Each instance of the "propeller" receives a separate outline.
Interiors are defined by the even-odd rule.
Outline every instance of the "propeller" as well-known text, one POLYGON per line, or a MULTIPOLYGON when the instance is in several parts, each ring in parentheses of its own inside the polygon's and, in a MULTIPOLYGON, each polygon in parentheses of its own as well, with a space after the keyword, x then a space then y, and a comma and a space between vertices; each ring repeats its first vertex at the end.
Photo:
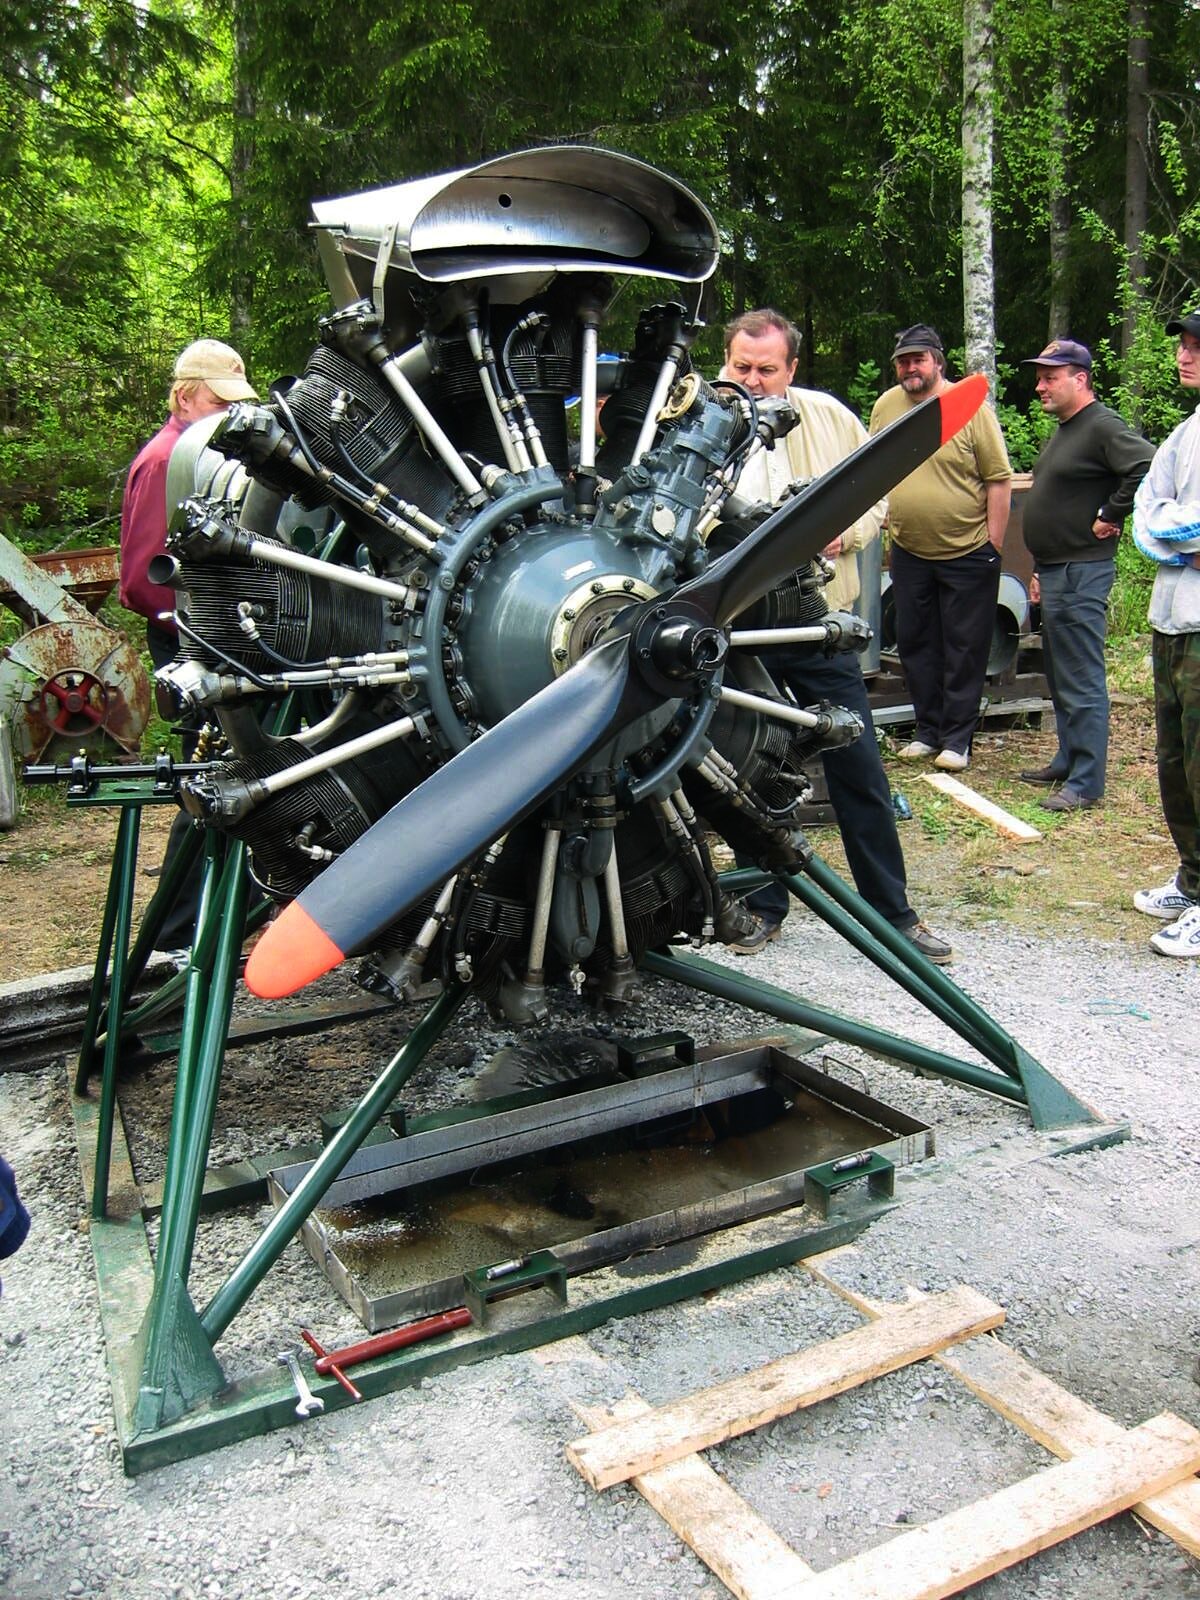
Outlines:
POLYGON ((702 574, 668 595, 630 609, 598 646, 406 795, 288 905, 251 951, 244 978, 252 992, 267 999, 292 994, 373 942, 386 927, 502 834, 510 830, 583 767, 600 748, 636 719, 666 702, 703 692, 724 659, 728 642, 722 630, 735 616, 820 552, 836 533, 856 520, 972 418, 988 394, 987 378, 974 374, 913 409, 768 517, 755 531, 702 574))

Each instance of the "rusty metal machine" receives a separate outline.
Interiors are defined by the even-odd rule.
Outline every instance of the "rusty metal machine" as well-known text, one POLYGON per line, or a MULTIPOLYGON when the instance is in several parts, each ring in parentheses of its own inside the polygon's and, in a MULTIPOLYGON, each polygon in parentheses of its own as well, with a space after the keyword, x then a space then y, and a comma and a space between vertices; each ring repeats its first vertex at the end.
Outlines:
POLYGON ((150 713, 150 685, 136 649, 119 633, 102 623, 94 614, 117 580, 118 552, 113 548, 57 552, 31 559, 8 540, 0 536, 0 601, 22 619, 27 630, 0 651, 0 715, 8 720, 15 757, 34 761, 57 760, 85 748, 91 752, 136 752, 150 713))

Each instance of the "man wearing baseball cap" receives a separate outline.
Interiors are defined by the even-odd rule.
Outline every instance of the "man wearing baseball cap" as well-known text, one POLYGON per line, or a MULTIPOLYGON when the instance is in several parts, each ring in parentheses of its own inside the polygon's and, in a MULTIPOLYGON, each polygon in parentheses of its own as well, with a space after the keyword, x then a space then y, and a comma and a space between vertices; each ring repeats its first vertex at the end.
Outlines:
POLYGON ((158 643, 168 647, 164 661, 158 661, 154 637, 149 640, 155 667, 164 666, 174 653, 174 623, 158 621, 158 612, 174 610, 174 590, 150 582, 147 569, 155 556, 164 554, 166 537, 166 464, 186 427, 230 406, 236 400, 259 400, 246 378, 246 364, 234 348, 216 339, 197 339, 177 359, 166 406, 171 413, 152 439, 134 456, 122 503, 122 572, 119 579, 123 605, 150 621, 147 634, 158 635, 158 643))
POLYGON ((147 573, 152 558, 164 552, 167 527, 166 480, 168 458, 185 429, 193 422, 227 408, 233 401, 258 399, 247 379, 243 359, 231 346, 214 339, 201 339, 187 346, 176 360, 168 402, 169 418, 134 459, 129 471, 122 504, 120 547, 120 598, 123 605, 148 619, 149 631, 168 652, 160 663, 152 637, 150 647, 157 668, 175 655, 175 625, 157 620, 161 612, 174 610, 174 590, 150 582, 147 573))
MULTIPOLYGON (((147 571, 154 557, 164 553, 168 516, 166 486, 169 457, 184 431, 194 422, 224 410, 235 401, 258 399, 247 379, 244 361, 234 348, 218 340, 205 338, 188 345, 176 359, 168 402, 169 418, 136 456, 130 468, 122 502, 120 538, 120 600, 123 605, 147 619, 147 645, 156 671, 176 655, 177 635, 174 623, 162 614, 174 612, 175 590, 151 582, 147 571)), ((198 871, 181 892, 158 939, 160 948, 173 950, 191 945, 199 880, 198 871)), ((185 838, 189 825, 181 815, 173 823, 164 865, 185 838)), ((195 730, 181 729, 186 760, 195 747, 195 730)))
MULTIPOLYGON (((1200 957, 1200 411, 1194 411, 1159 447, 1134 497, 1133 536, 1139 549, 1158 564, 1149 608, 1156 712, 1156 752, 1163 813, 1180 858, 1179 870, 1167 884, 1135 893, 1134 907, 1166 924, 1151 936, 1150 945, 1157 953, 1178 957, 1200 957)), ((1200 311, 1192 311, 1166 323, 1166 333, 1178 337, 1176 368, 1182 387, 1200 391, 1200 311)))
POLYGON ((1064 338, 1051 341, 1039 354, 1021 363, 1035 367, 1036 391, 1043 409, 1059 422, 1033 467, 1033 482, 1023 507, 1023 535, 1036 567, 1031 599, 1041 604, 1041 632, 1044 664, 1055 712, 1058 748, 1046 766, 1020 773, 1025 782, 1054 789, 1038 803, 1051 812, 1071 812, 1094 807, 1104 794, 1109 730, 1109 707, 1104 658, 1108 597, 1114 580, 1116 543, 1154 449, 1114 411, 1097 400, 1092 384, 1092 357, 1086 345, 1064 338))
MULTIPOLYGON (((958 435, 934 453, 890 492, 888 517, 897 646, 915 717, 914 737, 898 754, 909 762, 932 757, 934 766, 953 772, 966 770, 980 707, 996 613, 1002 546, 1009 516, 1011 471, 1003 436, 993 408, 985 405, 958 435)), ((936 329, 919 323, 898 333, 891 358, 898 382, 878 399, 871 413, 870 432, 874 434, 948 387, 944 346, 936 329)))

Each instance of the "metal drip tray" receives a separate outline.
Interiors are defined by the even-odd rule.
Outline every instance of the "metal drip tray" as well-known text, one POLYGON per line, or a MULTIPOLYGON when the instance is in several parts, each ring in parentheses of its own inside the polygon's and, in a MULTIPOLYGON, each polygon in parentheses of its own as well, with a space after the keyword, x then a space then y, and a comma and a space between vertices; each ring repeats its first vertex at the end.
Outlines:
MULTIPOLYGON (((696 1060, 624 1058, 620 1072, 594 1074, 565 1089, 528 1091, 497 1102, 411 1123, 403 1134, 363 1147, 350 1160, 302 1231, 308 1248, 370 1332, 463 1303, 465 1273, 548 1250, 568 1276, 803 1203, 805 1170, 868 1150, 902 1166, 934 1153, 930 1128, 773 1046, 762 1046, 726 1054, 698 1051, 696 1060)), ((306 1162, 270 1173, 271 1199, 280 1206, 310 1169, 306 1162)))

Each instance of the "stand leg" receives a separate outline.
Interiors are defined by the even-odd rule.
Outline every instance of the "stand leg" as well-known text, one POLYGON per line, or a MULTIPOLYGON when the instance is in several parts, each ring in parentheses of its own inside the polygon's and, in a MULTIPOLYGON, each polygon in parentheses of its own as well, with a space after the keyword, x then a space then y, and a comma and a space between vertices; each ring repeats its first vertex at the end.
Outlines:
MULTIPOLYGON (((110 993, 118 1009, 124 988, 130 935, 140 816, 139 807, 127 806, 122 809, 113 869, 116 875, 114 911, 111 937, 112 961, 110 993)), ((93 1218, 103 1218, 107 1212, 108 1194, 119 1047, 119 1032, 111 1030, 105 1042, 98 1116, 96 1155, 93 1183, 91 1214, 93 1218)), ((84 1057, 81 1053, 80 1070, 82 1075, 84 1057)), ((109 922, 107 905, 104 922, 109 922)), ((98 990, 93 984, 93 1000, 98 990)))
POLYGON ((812 1005, 779 988, 744 976, 704 958, 645 951, 638 965, 653 974, 757 1011, 810 1029, 877 1054, 988 1091, 1015 1102, 1025 1103, 1023 1087, 991 1069, 953 1058, 903 1038, 812 1005))
POLYGON ((101 1019, 105 1013, 109 963, 112 952, 118 908, 124 898, 132 895, 133 873, 136 862, 136 844, 139 827, 138 806, 130 804, 122 806, 102 922, 91 990, 74 1084, 74 1093, 84 1095, 93 1068, 101 1019), (129 862, 129 840, 133 839, 133 866, 129 862))
POLYGON ((144 1356, 134 1420, 138 1431, 150 1430, 176 1419, 196 1401, 216 1392, 224 1383, 224 1375, 196 1315, 187 1286, 243 934, 248 886, 244 844, 239 842, 224 850, 224 864, 219 889, 213 890, 224 842, 215 838, 209 842, 195 939, 188 970, 188 991, 173 1112, 154 1291, 143 1326, 144 1356))
POLYGON ((214 832, 207 842, 198 910, 195 941, 186 971, 178 976, 185 987, 185 1001, 168 1144, 157 1258, 164 1262, 173 1259, 173 1240, 179 1226, 179 1194, 181 1173, 197 1160, 207 1162, 207 1145, 197 1157, 192 1134, 202 1024, 207 1008, 221 901, 218 891, 218 879, 225 854, 224 841, 214 832))
POLYGON ((313 1210, 398 1092, 454 1016, 467 991, 457 984, 436 999, 395 1056, 372 1085, 294 1191, 207 1306, 201 1316, 202 1325, 215 1342, 313 1210))
MULTIPOLYGON (((1015 1097, 1027 1103, 1034 1126, 1042 1130, 1104 1121, 1097 1112, 1072 1094, 980 1006, 919 952, 813 852, 804 864, 803 873, 781 878, 791 892, 1003 1073, 1020 1091, 1015 1097)), ((940 1068, 927 1061, 912 1063, 1012 1098, 990 1072, 978 1077, 982 1070, 942 1055, 940 1068)), ((721 887, 735 893, 769 880, 770 874, 746 870, 721 875, 721 887)), ((923 1048, 878 1031, 877 1041, 892 1041, 890 1050, 881 1043, 866 1047, 912 1062, 911 1052, 923 1048)), ((742 1003, 782 1016, 748 998, 742 1003)), ((824 1030, 842 1038, 832 1024, 824 1030)), ((862 1027, 838 1018, 840 1025, 862 1027)), ((822 1013, 810 1007, 814 1018, 822 1013)))

